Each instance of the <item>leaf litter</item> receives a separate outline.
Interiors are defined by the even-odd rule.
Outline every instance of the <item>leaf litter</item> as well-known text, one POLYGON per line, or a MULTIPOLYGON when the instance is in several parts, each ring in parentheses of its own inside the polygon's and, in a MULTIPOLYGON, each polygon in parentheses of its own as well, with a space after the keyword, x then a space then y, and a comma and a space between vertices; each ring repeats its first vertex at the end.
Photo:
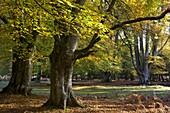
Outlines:
POLYGON ((41 106, 47 101, 48 97, 49 96, 37 95, 33 95, 26 97, 27 96, 17 95, 0 94, 0 113, 170 113, 170 94, 168 97, 160 98, 155 95, 151 96, 146 96, 133 93, 134 94, 131 94, 125 98, 113 98, 100 95, 101 96, 77 96, 78 101, 79 101, 83 104, 87 105, 87 108, 82 108, 76 107, 72 108, 68 108, 65 110, 60 110, 49 108, 42 108, 41 106))

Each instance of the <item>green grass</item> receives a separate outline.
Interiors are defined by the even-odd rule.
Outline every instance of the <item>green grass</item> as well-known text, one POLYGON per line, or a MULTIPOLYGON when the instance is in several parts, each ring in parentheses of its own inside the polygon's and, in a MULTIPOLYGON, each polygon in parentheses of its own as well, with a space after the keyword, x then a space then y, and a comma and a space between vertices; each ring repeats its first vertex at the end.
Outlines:
MULTIPOLYGON (((75 93, 75 95, 80 96, 101 96, 118 97, 125 97, 130 94, 135 93, 137 93, 143 95, 151 95, 155 94, 160 97, 166 96, 170 91, 170 87, 167 87, 159 85, 156 85, 152 86, 77 86, 73 87, 73 89, 75 93)), ((50 92, 49 87, 38 86, 33 88, 33 92, 34 94, 43 95, 49 95, 50 92)), ((8 84, 8 82, 4 81, 0 81, 0 90, 8 84)))
POLYGON ((75 94, 78 95, 100 95, 114 97, 125 97, 130 94, 135 93, 137 93, 143 95, 149 95, 147 96, 155 94, 161 97, 164 96, 166 96, 170 90, 170 88, 168 87, 157 85, 154 86, 87 86, 74 88, 75 94))

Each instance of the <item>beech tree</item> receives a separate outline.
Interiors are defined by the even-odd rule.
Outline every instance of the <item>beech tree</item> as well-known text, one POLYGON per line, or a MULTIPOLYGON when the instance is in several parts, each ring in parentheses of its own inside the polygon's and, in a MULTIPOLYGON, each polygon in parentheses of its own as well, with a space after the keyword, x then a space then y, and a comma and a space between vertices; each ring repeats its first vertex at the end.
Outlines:
POLYGON ((6 31, 2 34, 7 34, 3 36, 11 41, 12 57, 12 76, 10 80, 8 85, 1 91, 1 93, 5 93, 20 94, 27 95, 29 88, 30 80, 32 73, 33 65, 32 61, 34 50, 34 41, 35 41, 38 34, 36 30, 34 30, 37 26, 38 19, 32 18, 35 15, 37 15, 36 12, 33 13, 32 9, 33 10, 35 11, 33 3, 30 6, 29 2, 23 1, 17 1, 19 2, 13 1, 3 1, 5 2, 1 2, 1 14, 0 18, 3 22, 4 23, 1 30, 4 31, 4 30, 6 31))
MULTIPOLYGON (((134 24, 127 27, 123 27, 122 29, 123 31, 123 35, 126 37, 122 39, 127 46, 129 48, 132 60, 133 65, 139 77, 140 82, 141 84, 145 84, 148 83, 152 69, 153 61, 155 61, 156 57, 160 53, 167 43, 169 39, 169 32, 165 32, 165 29, 169 28, 167 24, 163 24, 161 23, 165 23, 166 19, 162 20, 156 21, 150 21, 142 22, 138 24, 134 24), (160 42, 160 40, 162 44, 163 43, 161 46, 160 42), (164 39, 164 42, 161 41, 164 39)), ((142 5, 141 7, 143 7, 142 5)))
MULTIPOLYGON (((128 39, 128 44, 126 41, 126 44, 130 51, 131 59, 132 57, 132 62, 134 66, 139 77, 140 83, 143 84, 147 84, 150 80, 149 81, 151 70, 152 72, 152 67, 156 59, 166 44, 169 38, 169 37, 164 34, 162 38, 166 38, 167 39, 163 42, 163 45, 161 45, 159 44, 161 39, 161 37, 157 37, 154 32, 153 27, 149 26, 145 26, 145 30, 144 28, 139 32, 136 33, 138 34, 134 34, 129 31, 124 31, 124 34, 126 38, 127 41, 128 39), (148 27, 153 28, 149 30, 147 29, 149 29, 148 27), (131 38, 133 39, 130 39, 131 38)), ((159 33, 159 36, 161 36, 161 33, 159 33)), ((145 23, 144 25, 146 25, 145 23)))

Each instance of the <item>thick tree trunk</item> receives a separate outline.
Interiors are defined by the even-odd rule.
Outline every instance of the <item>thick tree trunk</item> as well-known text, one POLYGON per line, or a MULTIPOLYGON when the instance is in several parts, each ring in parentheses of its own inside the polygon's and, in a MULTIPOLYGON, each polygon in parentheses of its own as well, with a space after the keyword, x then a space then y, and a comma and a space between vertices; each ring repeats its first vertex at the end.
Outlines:
POLYGON ((145 80, 144 75, 140 75, 138 74, 140 84, 143 84, 141 85, 145 84, 145 80))
POLYGON ((52 106, 56 108, 65 109, 67 105, 68 106, 73 107, 79 106, 83 106, 79 104, 79 103, 76 99, 73 92, 72 87, 72 78, 71 80, 72 74, 72 69, 70 68, 74 68, 72 66, 69 68, 65 70, 60 68, 62 70, 57 69, 56 70, 57 66, 53 66, 52 69, 53 70, 51 74, 51 78, 49 79, 51 79, 50 94, 50 98, 48 100, 43 106, 52 106), (66 70, 70 73, 70 74, 66 76, 66 75, 63 74, 67 73, 66 70))
POLYGON ((78 37, 69 37, 65 36, 59 37, 61 36, 54 36, 55 42, 53 50, 50 56, 51 70, 50 80, 51 80, 50 92, 50 96, 48 100, 43 106, 53 106, 56 108, 66 109, 66 106, 81 106, 76 99, 73 92, 72 87, 72 82, 73 64, 75 63, 74 54, 78 40, 78 37))
POLYGON ((139 77, 140 84, 145 85, 143 84, 147 85, 149 82, 149 78, 148 74, 143 74, 145 75, 138 75, 139 77))
POLYGON ((8 85, 4 88, 3 89, 1 92, 1 93, 5 93, 18 94, 27 95, 29 92, 30 79, 32 74, 33 67, 32 62, 28 59, 20 59, 14 52, 13 57, 14 62, 12 64, 12 76, 10 80, 8 85))

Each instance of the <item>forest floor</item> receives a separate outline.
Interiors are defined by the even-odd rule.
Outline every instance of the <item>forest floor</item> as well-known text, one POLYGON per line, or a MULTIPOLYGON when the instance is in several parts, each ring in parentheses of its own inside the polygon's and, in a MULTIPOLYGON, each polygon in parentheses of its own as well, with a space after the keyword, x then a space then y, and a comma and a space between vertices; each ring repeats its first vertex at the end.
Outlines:
MULTIPOLYGON (((27 97, 25 96, 18 95, 14 95, 0 94, 0 113, 43 113, 93 113, 170 113, 170 93, 165 97, 166 96, 159 98, 158 96, 154 95, 150 96, 146 96, 134 93, 132 93, 125 97, 113 97, 106 95, 79 95, 75 97, 83 104, 87 105, 87 108, 82 108, 76 107, 72 108, 68 108, 65 110, 58 110, 50 108, 42 108, 41 106, 47 101, 48 97, 47 95, 31 95, 27 97)), ((93 85, 98 85, 98 83, 94 83, 93 85)), ((110 84, 105 84, 108 85, 112 85, 110 84)), ((82 85, 84 84, 80 84, 78 85, 82 85)), ((89 82, 88 85, 90 84, 89 82)), ((79 86, 74 86, 77 87, 79 86)))

